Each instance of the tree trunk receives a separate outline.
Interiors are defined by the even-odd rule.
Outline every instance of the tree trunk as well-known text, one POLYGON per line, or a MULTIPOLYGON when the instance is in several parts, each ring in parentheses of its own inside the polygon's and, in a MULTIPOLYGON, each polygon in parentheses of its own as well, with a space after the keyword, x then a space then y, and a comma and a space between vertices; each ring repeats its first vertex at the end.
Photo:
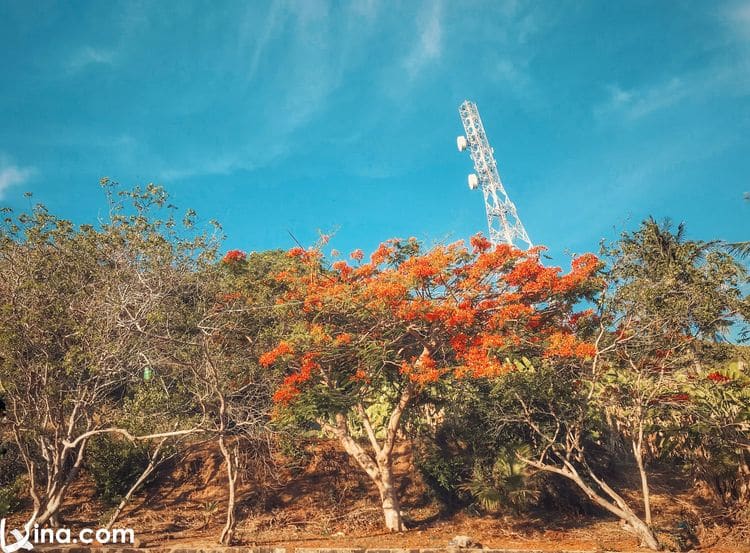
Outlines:
POLYGON ((347 428, 345 417, 339 413, 337 417, 337 426, 328 425, 325 421, 320 421, 323 428, 336 436, 348 454, 357 461, 360 466, 367 474, 374 483, 379 491, 386 528, 390 531, 399 532, 406 530, 401 514, 392 466, 392 448, 377 448, 378 454, 375 460, 351 437, 347 428))
POLYGON ((406 531, 406 527, 403 521, 401 514, 400 503, 398 497, 398 492, 394 484, 394 477, 390 459, 386 459, 383 463, 379 463, 380 480, 376 481, 380 494, 381 502, 386 528, 392 532, 401 532, 406 531))
POLYGON ((617 493, 605 482, 588 469, 588 473, 601 489, 609 498, 603 496, 583 479, 576 468, 566 459, 562 459, 563 467, 561 467, 530 459, 519 457, 525 463, 540 470, 557 474, 574 482, 585 494, 588 498, 620 519, 626 525, 626 529, 639 537, 643 545, 655 551, 660 551, 661 547, 652 529, 636 515, 621 496, 617 493))
POLYGON ((636 516, 635 515, 631 515, 624 518, 629 528, 628 529, 641 539, 641 545, 653 550, 657 551, 661 550, 661 546, 655 536, 650 526, 645 523, 636 516))
POLYGON ((55 517, 59 509, 61 503, 62 497, 60 493, 59 493, 51 497, 46 500, 42 514, 37 517, 34 522, 42 527, 49 521, 54 528, 58 525, 55 517))
POLYGON ((645 522, 649 527, 652 522, 650 499, 650 493, 647 474, 644 466, 641 443, 641 440, 637 441, 633 440, 632 444, 634 455, 638 469, 641 483, 643 503, 644 507, 645 522))
POLYGON ((739 479, 738 500, 743 503, 746 503, 750 498, 750 465, 748 462, 748 452, 750 452, 750 448, 746 447, 740 453, 740 460, 738 470, 739 474, 738 479, 739 479))
MULTIPOLYGON (((44 502, 44 511, 35 521, 40 527, 49 522, 52 527, 59 527, 58 513, 70 485, 77 475, 82 463, 86 442, 84 441, 79 450, 75 462, 64 478, 62 468, 57 469, 57 474, 51 487, 51 493, 46 496, 44 502)), ((59 464, 60 467, 64 466, 64 458, 59 464)))
POLYGON ((221 533, 219 541, 221 544, 229 546, 232 542, 236 525, 236 519, 235 515, 236 505, 236 485, 237 475, 236 460, 225 444, 224 437, 220 435, 219 442, 219 446, 224 457, 227 471, 228 493, 227 513, 225 525, 221 533))

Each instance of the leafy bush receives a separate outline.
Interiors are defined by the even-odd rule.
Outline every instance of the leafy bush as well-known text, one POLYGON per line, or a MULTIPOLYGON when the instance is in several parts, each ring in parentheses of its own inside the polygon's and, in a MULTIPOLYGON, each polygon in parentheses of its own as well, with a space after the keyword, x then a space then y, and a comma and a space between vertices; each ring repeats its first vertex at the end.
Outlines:
POLYGON ((482 510, 491 512, 498 511, 504 508, 517 512, 525 510, 538 498, 539 494, 531 485, 528 478, 531 476, 529 468, 518 458, 517 453, 527 458, 531 449, 526 446, 508 446, 499 448, 497 456, 491 466, 478 462, 474 467, 470 480, 460 488, 469 492, 474 501, 482 510))
POLYGON ((23 490, 23 479, 24 469, 16 448, 13 443, 0 443, 0 519, 15 511, 20 507, 23 490))
POLYGON ((20 478, 11 483, 0 487, 0 518, 3 518, 17 510, 21 504, 21 496, 23 488, 22 481, 20 478))
POLYGON ((90 443, 87 452, 87 468, 94 480, 97 495, 108 505, 113 505, 119 502, 149 463, 148 452, 145 446, 134 445, 124 440, 114 438, 107 436, 99 436, 90 443))
POLYGON ((462 459, 443 455, 440 450, 434 450, 429 453, 420 455, 415 460, 415 464, 429 490, 429 495, 447 508, 453 508, 465 501, 460 485, 464 477, 465 467, 462 459))
MULTIPOLYGON (((540 496, 530 478, 531 473, 516 456, 516 452, 525 453, 523 446, 514 446, 518 438, 510 433, 498 432, 498 427, 491 419, 489 410, 493 408, 489 382, 462 382, 439 392, 444 397, 436 397, 439 423, 434 424, 421 420, 413 420, 418 445, 415 462, 432 497, 450 509, 469 506, 476 511, 495 512, 503 510, 519 511, 530 507, 540 496)), ((525 358, 520 364, 531 364, 525 358)))
POLYGON ((707 370, 693 378, 687 380, 682 390, 681 401, 670 425, 664 424, 666 458, 685 465, 697 480, 704 482, 722 504, 729 507, 737 503, 746 504, 750 499, 750 458, 746 446, 747 434, 745 429, 750 421, 750 376, 738 366, 728 366, 720 370, 707 370))
POLYGON ((276 448, 283 458, 286 467, 295 473, 300 473, 307 467, 312 459, 313 455, 309 448, 310 444, 320 435, 319 430, 314 428, 311 424, 290 413, 284 413, 273 421, 276 448))
POLYGON ((9 442, 7 443, 0 443, 0 486, 6 486, 13 483, 25 472, 24 467, 19 457, 15 444, 9 442))

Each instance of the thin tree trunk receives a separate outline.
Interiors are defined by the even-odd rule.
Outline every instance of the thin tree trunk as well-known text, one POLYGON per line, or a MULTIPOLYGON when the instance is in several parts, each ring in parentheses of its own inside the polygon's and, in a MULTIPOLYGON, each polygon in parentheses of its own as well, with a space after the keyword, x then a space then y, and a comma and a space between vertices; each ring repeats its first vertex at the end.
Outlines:
POLYGON ((70 485, 77 475, 83 461, 87 440, 83 440, 80 444, 76 455, 76 459, 67 476, 63 478, 62 471, 66 460, 64 454, 59 461, 59 465, 55 471, 56 475, 50 489, 53 490, 45 499, 45 505, 44 512, 34 522, 42 526, 48 522, 55 527, 59 524, 57 517, 60 507, 70 485))
POLYGON ((650 493, 647 473, 644 466, 641 443, 642 437, 639 437, 639 441, 633 440, 632 443, 633 451, 638 469, 641 483, 645 522, 649 527, 652 523, 652 520, 650 498, 650 493))
POLYGON ((224 440, 224 435, 219 436, 219 445, 224 458, 227 471, 228 487, 229 495, 227 507, 227 512, 225 525, 220 536, 219 542, 224 545, 231 545, 235 531, 236 523, 235 511, 236 507, 236 491, 237 469, 235 459, 227 447, 224 440))
POLYGON ((738 469, 739 475, 739 479, 738 500, 743 503, 746 503, 750 497, 750 466, 748 463, 748 452, 750 448, 745 447, 745 449, 740 452, 740 460, 738 469))
POLYGON ((625 520, 635 534, 641 539, 643 545, 653 550, 658 551, 662 549, 651 528, 636 516, 632 515, 625 520))
POLYGON ((520 458, 527 464, 540 470, 560 475, 572 481, 594 502, 620 519, 626 524, 626 528, 640 538, 643 545, 655 551, 661 550, 661 546, 650 526, 646 524, 629 508, 624 499, 601 480, 591 473, 592 477, 612 499, 611 501, 602 496, 583 479, 573 465, 563 459, 564 466, 563 468, 530 459, 520 458))

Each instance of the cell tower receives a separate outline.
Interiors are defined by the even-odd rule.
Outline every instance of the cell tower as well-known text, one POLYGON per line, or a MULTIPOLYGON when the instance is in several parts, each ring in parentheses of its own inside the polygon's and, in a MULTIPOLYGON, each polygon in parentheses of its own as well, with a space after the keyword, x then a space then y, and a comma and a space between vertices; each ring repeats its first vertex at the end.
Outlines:
POLYGON ((532 244, 524 226, 517 214, 516 208, 505 190, 499 175, 493 149, 489 144, 476 104, 467 100, 458 108, 466 135, 457 137, 457 145, 460 152, 469 149, 476 171, 468 176, 469 188, 473 190, 481 186, 485 202, 490 241, 494 244, 504 243, 521 247, 520 242, 530 249, 532 244))

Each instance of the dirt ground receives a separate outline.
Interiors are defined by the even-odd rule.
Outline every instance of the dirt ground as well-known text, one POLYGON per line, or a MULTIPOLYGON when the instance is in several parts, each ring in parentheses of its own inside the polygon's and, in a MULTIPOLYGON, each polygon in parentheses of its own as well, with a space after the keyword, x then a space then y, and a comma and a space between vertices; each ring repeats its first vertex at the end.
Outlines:
MULTIPOLYGON (((383 532, 376 492, 364 474, 331 442, 315 446, 309 465, 299 470, 265 466, 251 469, 241 483, 236 545, 271 545, 281 547, 375 547, 421 548, 444 547, 455 535, 467 535, 485 547, 545 550, 638 551, 638 541, 609 516, 573 516, 569 514, 515 517, 496 515, 473 516, 463 512, 447 515, 432 501, 412 464, 408 446, 399 450, 395 467, 401 485, 402 505, 410 531, 402 533, 383 532)), ((214 546, 225 517, 225 475, 220 454, 212 446, 206 445, 191 452, 185 460, 161 470, 157 480, 134 498, 115 526, 134 529, 142 547, 187 546, 214 546)), ((676 490, 673 482, 660 482, 654 481, 653 503, 656 525, 666 531, 661 537, 670 542, 669 531, 680 518, 690 517, 708 521, 702 525, 700 550, 721 553, 750 552, 750 545, 732 537, 731 529, 711 524, 710 518, 695 505, 701 503, 687 490, 676 490)), ((76 484, 62 513, 62 522, 70 528, 99 527, 108 516, 108 509, 95 499, 91 482, 84 476, 76 484)))

